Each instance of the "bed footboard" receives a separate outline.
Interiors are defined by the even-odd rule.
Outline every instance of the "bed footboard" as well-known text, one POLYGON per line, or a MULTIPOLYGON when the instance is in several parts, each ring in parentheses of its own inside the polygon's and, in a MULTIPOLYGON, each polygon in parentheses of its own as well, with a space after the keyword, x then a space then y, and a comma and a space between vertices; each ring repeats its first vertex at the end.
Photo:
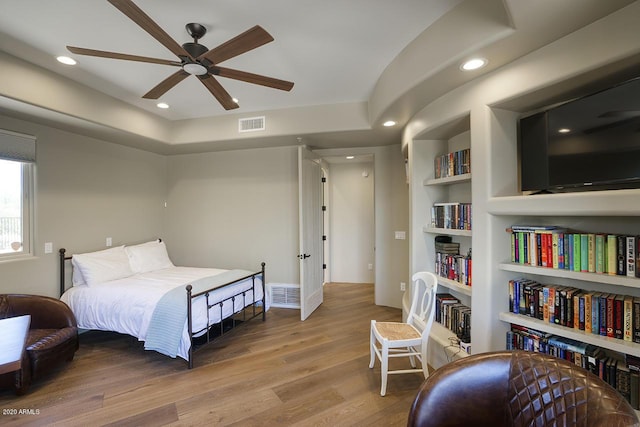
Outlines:
POLYGON ((238 278, 221 286, 196 293, 192 293, 192 285, 186 285, 187 307, 187 324, 190 341, 188 357, 188 368, 193 369, 193 355, 196 350, 230 332, 238 326, 258 316, 262 316, 262 321, 266 320, 266 294, 265 263, 262 262, 260 271, 238 278), (200 296, 205 298, 207 317, 206 327, 194 331, 193 312, 193 301, 200 296), (251 287, 237 292, 227 298, 213 302, 210 298, 212 292, 238 283, 245 280, 251 280, 251 287), (220 310, 219 322, 211 324, 209 314, 211 309, 220 310), (223 308, 226 304, 231 304, 232 314, 224 318, 223 313, 223 308), (257 286, 261 286, 262 296, 260 301, 255 301, 257 286), (236 311, 236 302, 240 298, 242 309, 236 311), (247 300, 249 294, 251 299, 247 300), (259 276, 261 280, 257 280, 259 276))

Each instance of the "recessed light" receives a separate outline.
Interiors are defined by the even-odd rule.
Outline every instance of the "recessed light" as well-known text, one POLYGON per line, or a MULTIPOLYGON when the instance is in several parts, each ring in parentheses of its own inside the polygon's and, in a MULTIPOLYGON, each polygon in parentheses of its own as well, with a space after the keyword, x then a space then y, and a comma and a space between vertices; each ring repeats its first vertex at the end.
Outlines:
POLYGON ((482 58, 474 58, 463 63, 460 68, 465 71, 469 71, 478 69, 484 67, 488 62, 486 59, 482 58))
POLYGON ((57 61, 66 65, 75 65, 77 62, 72 58, 65 56, 59 56, 55 59, 57 59, 57 61))
POLYGON ((568 128, 560 128, 562 129, 558 129, 558 133, 569 133, 571 130, 568 128))
POLYGON ((167 103, 161 102, 157 104, 157 107, 163 109, 168 109, 169 107, 169 105, 167 103))
POLYGON ((383 126, 387 127, 391 127, 396 125, 396 122, 392 120, 389 120, 385 122, 384 121, 383 126))
POLYGON ((351 160, 355 158, 355 156, 351 155, 350 156, 346 156, 347 161, 348 160, 351 160))

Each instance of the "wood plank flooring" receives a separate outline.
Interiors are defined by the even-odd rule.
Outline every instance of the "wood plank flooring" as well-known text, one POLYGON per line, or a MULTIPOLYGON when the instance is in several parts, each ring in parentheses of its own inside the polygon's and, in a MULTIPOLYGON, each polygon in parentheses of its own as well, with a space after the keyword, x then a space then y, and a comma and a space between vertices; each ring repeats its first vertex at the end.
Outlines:
POLYGON ((72 362, 53 374, 33 384, 27 396, 15 396, 11 390, 0 390, 0 425, 50 426, 277 426, 404 426, 415 394, 423 380, 420 374, 390 375, 386 397, 380 397, 380 366, 368 369, 370 319, 400 321, 401 310, 374 305, 372 284, 326 284, 324 302, 310 318, 301 323, 298 310, 271 308, 264 323, 259 318, 196 353, 195 368, 188 371, 185 360, 169 358, 147 350, 134 338, 113 333, 89 332, 81 335, 80 349, 72 362), (32 414, 8 415, 12 409, 26 410, 32 414))

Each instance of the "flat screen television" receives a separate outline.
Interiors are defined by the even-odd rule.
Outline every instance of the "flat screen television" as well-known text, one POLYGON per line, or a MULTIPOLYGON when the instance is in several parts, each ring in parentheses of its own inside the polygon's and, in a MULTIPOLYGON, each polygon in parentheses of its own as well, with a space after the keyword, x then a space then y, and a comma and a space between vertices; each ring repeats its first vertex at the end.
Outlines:
POLYGON ((579 98, 550 109, 520 118, 518 139, 519 147, 521 190, 539 193, 634 188, 640 188, 640 76, 585 97, 579 98))

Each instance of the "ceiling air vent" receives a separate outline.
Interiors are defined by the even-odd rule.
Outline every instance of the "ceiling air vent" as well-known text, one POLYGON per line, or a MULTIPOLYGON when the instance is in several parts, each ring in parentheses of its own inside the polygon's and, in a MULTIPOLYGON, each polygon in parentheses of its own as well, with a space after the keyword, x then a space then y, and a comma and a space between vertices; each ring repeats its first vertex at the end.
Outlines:
POLYGON ((256 117, 239 119, 238 131, 241 133, 246 132, 261 131, 265 130, 265 115, 260 117, 256 117))

